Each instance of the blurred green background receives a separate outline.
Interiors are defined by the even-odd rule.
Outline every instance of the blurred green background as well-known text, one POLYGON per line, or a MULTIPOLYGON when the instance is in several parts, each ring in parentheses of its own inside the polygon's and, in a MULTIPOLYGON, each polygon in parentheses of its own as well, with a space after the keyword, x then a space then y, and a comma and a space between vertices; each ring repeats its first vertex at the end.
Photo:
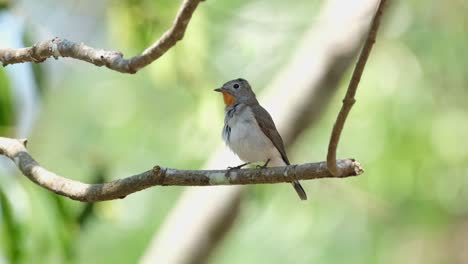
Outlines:
MULTIPOLYGON (((212 263, 468 263, 468 147, 464 140, 468 133, 468 4, 465 0, 442 1, 393 1, 389 8, 357 93, 357 102, 345 127, 338 153, 340 157, 356 157, 367 170, 363 176, 348 179, 307 181, 303 183, 311 198, 307 203, 299 203, 287 185, 268 185, 249 187, 237 223, 211 258, 212 263)), ((98 182, 135 174, 158 164, 176 168, 199 169, 221 143, 220 133, 223 120, 223 103, 212 90, 227 80, 240 77, 249 79, 258 94, 283 67, 306 30, 319 20, 317 13, 323 1, 236 0, 203 2, 196 11, 184 39, 160 59, 135 75, 125 75, 75 60, 50 60, 34 67, 34 78, 39 90, 40 111, 30 136, 29 149, 42 165, 62 175, 87 182, 98 182)), ((136 263, 143 254, 148 244, 183 190, 179 187, 154 188, 131 195, 124 199, 90 205, 72 201, 39 188, 11 168, 0 171, 0 263, 136 263)), ((55 35, 53 24, 70 14, 70 23, 61 23, 66 37, 96 47, 120 50, 128 56, 139 53, 171 25, 180 1, 158 0, 129 0, 104 2, 95 7, 93 1, 48 1, 41 2, 40 12, 49 19, 39 21, 30 8, 34 1, 21 1, 6 11, 25 19, 24 41, 26 46, 36 41, 37 32, 55 35)), ((323 117, 288 149, 290 159, 296 163, 324 160, 330 131, 350 76, 350 68, 323 117)), ((4 69, 0 69, 0 135, 14 137, 16 113, 12 96, 14 87, 4 69)))

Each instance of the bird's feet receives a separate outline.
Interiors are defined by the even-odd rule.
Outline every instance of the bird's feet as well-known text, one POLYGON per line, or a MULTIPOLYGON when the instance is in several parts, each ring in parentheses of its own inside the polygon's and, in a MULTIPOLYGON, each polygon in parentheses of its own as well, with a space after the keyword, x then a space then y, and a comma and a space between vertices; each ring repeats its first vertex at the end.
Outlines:
POLYGON ((227 167, 227 169, 228 171, 241 169, 243 167, 250 164, 250 162, 245 162, 247 163, 244 163, 240 165, 233 167, 227 167))
POLYGON ((257 165, 256 168, 258 168, 262 169, 267 167, 270 161, 270 159, 267 159, 267 160, 264 165, 257 165))

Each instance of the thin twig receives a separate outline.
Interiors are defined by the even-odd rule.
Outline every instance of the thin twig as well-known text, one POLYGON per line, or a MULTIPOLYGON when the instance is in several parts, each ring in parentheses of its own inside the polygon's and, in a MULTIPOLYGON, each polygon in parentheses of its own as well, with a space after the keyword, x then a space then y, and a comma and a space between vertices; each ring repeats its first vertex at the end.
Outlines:
POLYGON ((340 139, 341 133, 348 115, 355 102, 355 94, 365 66, 373 45, 375 42, 376 37, 385 5, 386 0, 381 0, 372 22, 370 30, 357 62, 344 99, 342 107, 338 115, 332 131, 327 154, 327 165, 331 174, 338 177, 343 173, 337 165, 336 154, 338 144, 340 139))
MULTIPOLYGON (((293 171, 288 167, 278 167, 259 169, 225 170, 178 170, 156 166, 152 169, 136 175, 102 184, 88 184, 62 177, 40 166, 26 150, 26 140, 22 140, 0 137, 0 154, 6 156, 15 162, 20 171, 33 182, 46 189, 69 198, 85 202, 92 202, 110 200, 122 198, 130 194, 156 185, 165 186, 169 185, 188 186, 240 185, 249 184, 284 183, 297 178, 302 180, 333 177, 328 171, 324 162, 297 165, 293 171)), ((350 159, 340 160, 338 165, 345 173, 340 177, 346 177, 360 175, 363 171, 358 162, 350 159)))
POLYGON ((93 48, 81 43, 73 42, 59 37, 37 43, 31 47, 15 49, 8 48, 0 49, 0 60, 4 66, 11 64, 30 62, 40 63, 51 57, 58 59, 58 57, 69 57, 91 63, 97 66, 105 66, 110 69, 124 73, 135 73, 140 69, 151 63, 160 57, 179 41, 183 38, 184 34, 192 16, 199 3, 205 0, 184 0, 171 27, 152 45, 138 55, 128 59, 123 58, 123 53, 116 51, 109 51, 93 48))

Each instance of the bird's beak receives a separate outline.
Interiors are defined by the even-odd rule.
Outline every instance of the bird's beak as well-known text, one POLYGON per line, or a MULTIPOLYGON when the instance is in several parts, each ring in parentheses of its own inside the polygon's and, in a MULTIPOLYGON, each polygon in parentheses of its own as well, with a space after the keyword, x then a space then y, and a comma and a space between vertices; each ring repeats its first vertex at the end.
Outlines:
POLYGON ((225 92, 225 89, 221 87, 221 88, 214 89, 214 91, 219 92, 225 92))

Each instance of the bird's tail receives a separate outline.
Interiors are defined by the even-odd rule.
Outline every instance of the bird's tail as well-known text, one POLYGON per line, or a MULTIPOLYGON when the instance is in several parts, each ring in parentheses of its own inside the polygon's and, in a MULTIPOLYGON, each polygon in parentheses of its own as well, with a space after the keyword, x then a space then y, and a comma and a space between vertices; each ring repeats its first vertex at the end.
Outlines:
POLYGON ((301 200, 307 200, 307 195, 305 191, 301 185, 297 180, 294 180, 294 181, 290 183, 292 184, 294 188, 301 200))

